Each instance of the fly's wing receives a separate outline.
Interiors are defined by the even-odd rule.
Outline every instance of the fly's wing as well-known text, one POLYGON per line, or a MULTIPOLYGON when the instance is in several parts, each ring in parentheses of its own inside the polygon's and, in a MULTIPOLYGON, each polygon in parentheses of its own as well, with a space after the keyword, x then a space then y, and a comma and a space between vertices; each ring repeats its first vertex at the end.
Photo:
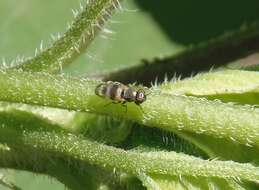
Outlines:
POLYGON ((126 85, 129 86, 127 87, 134 89, 134 90, 138 90, 140 88, 138 87, 136 82, 135 82, 131 84, 126 85))

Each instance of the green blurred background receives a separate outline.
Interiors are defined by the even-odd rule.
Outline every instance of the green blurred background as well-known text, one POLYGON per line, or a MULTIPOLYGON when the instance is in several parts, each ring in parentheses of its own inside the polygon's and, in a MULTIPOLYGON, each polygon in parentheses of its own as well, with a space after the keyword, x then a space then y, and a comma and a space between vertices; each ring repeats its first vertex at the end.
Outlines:
MULTIPOLYGON (((185 0, 179 1, 166 0, 162 1, 148 0, 126 0, 122 2, 123 11, 117 11, 107 24, 106 28, 114 32, 111 34, 101 32, 88 49, 86 53, 76 60, 74 64, 65 69, 64 72, 79 75, 95 74, 123 68, 140 63, 142 59, 151 59, 155 57, 162 57, 171 55, 183 50, 186 47, 212 38, 225 32, 236 29, 245 23, 249 23, 259 19, 259 1, 255 0, 245 1, 227 0, 229 1, 208 1, 204 0, 196 1, 189 1, 185 0)), ((45 47, 51 42, 51 34, 63 33, 66 29, 67 23, 72 21, 73 18, 72 9, 78 9, 80 2, 84 5, 84 1, 58 0, 0 0, 0 59, 4 59, 9 63, 18 56, 33 56, 36 48, 39 48, 42 39, 45 47)), ((64 189, 64 186, 58 182, 45 176, 40 176, 32 175, 26 172, 16 172, 12 170, 1 170, 8 180, 27 190, 38 189, 64 189)), ((0 189, 5 189, 1 184, 0 189)))

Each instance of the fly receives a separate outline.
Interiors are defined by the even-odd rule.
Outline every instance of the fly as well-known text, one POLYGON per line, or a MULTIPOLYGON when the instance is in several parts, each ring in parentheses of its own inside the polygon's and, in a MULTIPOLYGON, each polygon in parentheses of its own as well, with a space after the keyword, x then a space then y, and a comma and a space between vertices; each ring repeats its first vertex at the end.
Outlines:
POLYGON ((99 84, 96 88, 95 90, 95 94, 101 97, 110 99, 114 101, 114 103, 120 103, 124 104, 128 102, 133 102, 138 105, 139 105, 145 101, 146 99, 146 95, 144 90, 142 89, 136 89, 127 85, 117 82, 113 82, 109 81, 109 82, 99 84))

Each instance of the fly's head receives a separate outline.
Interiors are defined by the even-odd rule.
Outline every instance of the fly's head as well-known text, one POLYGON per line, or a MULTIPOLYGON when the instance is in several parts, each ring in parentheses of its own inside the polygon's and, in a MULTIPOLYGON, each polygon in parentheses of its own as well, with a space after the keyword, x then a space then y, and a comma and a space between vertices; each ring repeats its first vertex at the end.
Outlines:
POLYGON ((139 105, 145 101, 146 99, 146 94, 144 90, 143 89, 139 89, 136 94, 135 102, 138 106, 139 105))

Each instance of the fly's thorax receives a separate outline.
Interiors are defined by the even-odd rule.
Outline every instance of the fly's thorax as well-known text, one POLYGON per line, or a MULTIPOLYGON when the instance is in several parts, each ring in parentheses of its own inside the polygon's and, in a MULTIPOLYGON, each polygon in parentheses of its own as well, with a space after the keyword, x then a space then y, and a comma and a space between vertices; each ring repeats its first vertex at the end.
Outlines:
POLYGON ((124 90, 123 97, 124 99, 130 102, 135 101, 135 98, 137 93, 133 88, 129 88, 128 86, 128 88, 124 90))

